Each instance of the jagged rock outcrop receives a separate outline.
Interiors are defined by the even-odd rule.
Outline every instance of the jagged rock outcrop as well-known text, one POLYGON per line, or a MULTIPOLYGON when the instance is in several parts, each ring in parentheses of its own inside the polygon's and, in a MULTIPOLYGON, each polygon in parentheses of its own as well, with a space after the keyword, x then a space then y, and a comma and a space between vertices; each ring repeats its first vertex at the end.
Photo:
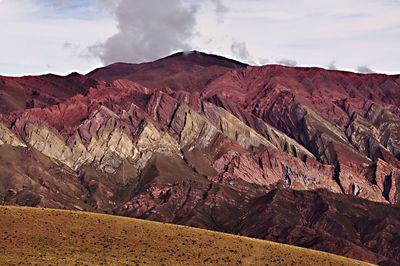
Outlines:
POLYGON ((133 217, 138 217, 158 221, 182 224, 278 241, 326 251, 374 262, 390 261, 395 264, 399 259, 397 251, 400 247, 395 240, 398 236, 397 227, 400 219, 398 207, 392 208, 388 205, 376 203, 354 197, 329 193, 324 190, 309 191, 284 189, 280 186, 266 194, 259 186, 251 187, 238 186, 239 182, 231 185, 225 185, 201 179, 184 181, 180 180, 170 183, 162 182, 165 178, 163 169, 156 164, 152 165, 158 170, 152 183, 118 209, 117 213, 133 217), (378 246, 383 244, 384 248, 378 246))
MULTIPOLYGON (((383 189, 372 182, 367 178, 369 169, 374 165, 379 158, 396 168, 400 167, 397 148, 400 137, 398 131, 400 108, 398 98, 389 97, 385 95, 399 95, 399 84, 393 81, 392 76, 380 75, 363 75, 341 72, 335 72, 314 68, 299 68, 295 69, 278 66, 265 66, 263 67, 249 67, 228 72, 214 81, 202 91, 201 97, 229 111, 262 134, 263 130, 251 115, 276 128, 295 140, 313 154, 318 161, 335 167, 334 177, 343 193, 351 194, 377 201, 386 201, 382 195, 383 189)), ((292 152, 296 157, 298 149, 292 152)), ((287 146, 284 150, 290 150, 287 146)))
POLYGON ((400 193, 400 77, 376 74, 365 75, 314 68, 292 68, 272 65, 260 67, 248 66, 232 60, 196 52, 188 54, 179 54, 147 64, 115 64, 95 71, 86 76, 74 74, 64 77, 49 75, 37 77, 9 78, 0 77, 0 203, 73 209, 111 213, 236 233, 314 248, 375 262, 390 261, 400 263, 398 236, 400 193))
MULTIPOLYGON (((385 171, 390 171, 389 165, 397 169, 397 116, 386 109, 370 106, 363 117, 353 112, 346 128, 337 127, 306 105, 303 99, 294 93, 280 87, 265 90, 273 95, 263 103, 268 109, 253 108, 252 113, 246 111, 249 107, 234 106, 222 95, 210 98, 210 102, 202 100, 199 93, 176 92, 168 88, 162 90, 145 88, 133 82, 119 80, 112 83, 98 82, 96 88, 89 88, 87 96, 77 95, 58 105, 40 109, 34 108, 17 115, 12 114, 4 118, 15 130, 16 139, 34 148, 55 161, 77 171, 86 165, 91 165, 100 171, 114 175, 126 159, 135 170, 133 174, 138 177, 154 153, 175 154, 192 161, 187 163, 194 169, 207 169, 206 173, 216 173, 215 180, 239 179, 248 183, 270 187, 283 180, 291 189, 308 189, 325 188, 334 192, 349 194, 381 202, 389 202, 389 198, 384 196, 385 187, 377 185, 368 175, 375 162, 379 158, 389 163, 385 171), (263 166, 263 154, 277 155, 279 150, 283 152, 277 157, 282 162, 274 164, 270 162, 263 166), (207 165, 200 166, 187 151, 197 149, 197 157, 203 157, 207 165), (321 174, 316 174, 324 167, 331 170, 321 174), (309 163, 315 159, 320 162, 309 163), (295 165, 296 157, 300 159, 295 165)), ((398 197, 398 190, 389 186, 394 199, 398 197)), ((10 129, 4 127, 3 131, 13 133, 10 129)))
POLYGON ((296 158, 288 158, 287 154, 274 150, 270 150, 257 155, 249 154, 240 154, 233 152, 226 154, 214 163, 214 168, 218 171, 220 182, 234 184, 236 179, 241 179, 249 183, 253 183, 259 185, 269 187, 276 185, 278 183, 283 183, 285 187, 298 190, 315 189, 324 188, 337 193, 341 192, 339 185, 334 181, 334 167, 321 164, 311 158, 304 162, 296 158))
POLYGON ((20 140, 18 138, 14 133, 2 124, 0 122, 0 145, 8 144, 9 145, 17 147, 19 146, 24 147, 26 147, 26 145, 20 140))

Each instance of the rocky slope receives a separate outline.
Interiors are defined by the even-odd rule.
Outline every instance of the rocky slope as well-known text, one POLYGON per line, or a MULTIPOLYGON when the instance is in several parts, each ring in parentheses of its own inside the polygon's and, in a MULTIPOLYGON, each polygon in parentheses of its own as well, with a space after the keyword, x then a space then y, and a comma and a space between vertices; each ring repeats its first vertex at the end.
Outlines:
POLYGON ((180 52, 159 60, 152 62, 139 64, 117 63, 101 68, 94 70, 86 76, 91 78, 112 81, 120 79, 124 79, 137 82, 144 86, 151 87, 169 87, 178 90, 193 91, 197 91, 201 90, 212 81, 230 70, 247 66, 246 64, 219 56, 194 51, 190 52, 180 52))
POLYGON ((135 65, 117 64, 93 71, 86 76, 74 74, 64 77, 51 76, 12 78, 1 78, 0 155, 0 203, 96 211, 189 225, 279 241, 314 248, 373 262, 400 261, 397 252, 400 247, 396 227, 400 221, 399 211, 400 195, 400 76, 366 75, 312 68, 291 68, 279 66, 253 67, 216 56, 195 52, 188 54, 179 53, 155 62, 135 65))
POLYGON ((88 88, 95 85, 96 81, 85 76, 83 76, 77 73, 72 73, 69 75, 64 77, 50 74, 40 76, 10 77, 6 77, 0 76, 0 113, 9 113, 15 111, 22 111, 29 108, 50 106, 61 102, 77 94, 86 94, 88 88))

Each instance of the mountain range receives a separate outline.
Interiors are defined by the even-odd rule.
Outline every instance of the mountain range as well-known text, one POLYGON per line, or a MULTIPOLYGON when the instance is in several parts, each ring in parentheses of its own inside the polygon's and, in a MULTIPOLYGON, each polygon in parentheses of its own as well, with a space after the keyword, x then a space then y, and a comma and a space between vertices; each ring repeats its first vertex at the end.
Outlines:
POLYGON ((329 252, 370 262, 391 265, 400 263, 400 112, 400 75, 362 74, 311 67, 289 67, 277 65, 252 66, 219 56, 194 51, 177 53, 157 61, 140 64, 115 63, 83 75, 74 72, 67 76, 48 75, 0 78, 0 204, 92 211, 191 226, 276 241, 329 252))

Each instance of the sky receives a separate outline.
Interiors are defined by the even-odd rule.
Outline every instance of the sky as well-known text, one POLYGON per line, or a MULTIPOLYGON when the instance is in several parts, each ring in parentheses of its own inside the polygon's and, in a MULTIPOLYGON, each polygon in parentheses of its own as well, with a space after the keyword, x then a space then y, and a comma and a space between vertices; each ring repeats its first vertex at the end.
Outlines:
POLYGON ((51 73, 65 75, 71 72, 87 73, 95 68, 115 62, 140 63, 157 59, 178 51, 197 50, 221 55, 255 65, 278 64, 293 66, 314 66, 365 73, 375 72, 393 74, 400 74, 400 0, 299 0, 295 1, 289 0, 0 0, 0 75, 10 75, 15 76, 51 73))

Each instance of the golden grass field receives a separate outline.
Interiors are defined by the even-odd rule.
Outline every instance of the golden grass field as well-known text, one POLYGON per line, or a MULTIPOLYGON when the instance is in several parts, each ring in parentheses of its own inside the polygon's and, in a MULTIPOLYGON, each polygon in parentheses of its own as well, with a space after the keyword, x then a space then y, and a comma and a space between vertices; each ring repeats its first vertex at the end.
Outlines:
POLYGON ((194 228, 128 218, 90 213, 48 209, 1 206, 0 211, 0 265, 131 265, 369 265, 362 262, 326 253, 270 242, 194 228))

